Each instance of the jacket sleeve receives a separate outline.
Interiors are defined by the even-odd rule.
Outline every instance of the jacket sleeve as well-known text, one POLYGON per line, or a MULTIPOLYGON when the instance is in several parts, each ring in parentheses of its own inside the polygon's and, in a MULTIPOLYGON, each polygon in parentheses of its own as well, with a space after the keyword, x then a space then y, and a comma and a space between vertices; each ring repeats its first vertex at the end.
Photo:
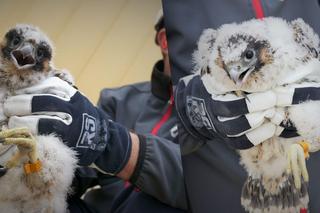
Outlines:
MULTIPOLYGON (((142 134, 144 135, 139 135, 140 147, 138 162, 130 182, 139 188, 141 191, 170 206, 182 209, 187 209, 185 190, 179 145, 169 140, 148 134, 142 134)), ((106 89, 102 90, 97 106, 104 110, 114 121, 122 123, 129 128, 133 127, 138 114, 137 110, 141 112, 140 106, 147 100, 147 96, 150 92, 150 84, 141 84, 134 87, 125 87, 114 89, 106 89), (133 107, 138 103, 139 103, 139 107, 133 107), (129 116, 122 116, 124 115, 131 115, 129 116)))
POLYGON ((176 208, 187 209, 186 195, 185 190, 179 145, 167 140, 166 139, 151 135, 139 135, 140 147, 138 161, 134 172, 130 180, 130 182, 134 184, 142 191, 150 195, 164 203, 176 208))
POLYGON ((135 84, 127 86, 116 88, 106 88, 101 91, 97 105, 101 109, 106 112, 111 119, 112 120, 119 123, 123 125, 129 129, 134 129, 135 124, 138 117, 141 112, 141 106, 143 106, 147 100, 148 96, 150 92, 150 83, 146 82, 142 82, 144 83, 135 84))

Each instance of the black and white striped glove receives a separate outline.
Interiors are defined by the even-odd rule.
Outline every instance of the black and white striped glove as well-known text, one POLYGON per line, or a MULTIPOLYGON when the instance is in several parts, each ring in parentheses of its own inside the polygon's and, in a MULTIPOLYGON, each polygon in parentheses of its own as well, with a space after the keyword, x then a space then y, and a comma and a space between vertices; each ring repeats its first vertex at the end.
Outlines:
POLYGON ((309 101, 320 101, 320 83, 310 82, 303 82, 301 83, 294 83, 279 87, 272 90, 275 94, 277 98, 276 107, 276 111, 274 115, 270 120, 273 123, 280 126, 278 131, 281 131, 280 137, 288 138, 293 137, 299 136, 298 132, 296 128, 290 119, 290 114, 287 113, 291 106, 297 105, 309 101))
MULTIPOLYGON (((298 84, 287 87, 280 87, 274 90, 265 92, 248 94, 247 97, 239 97, 233 94, 218 95, 210 94, 207 90, 199 75, 192 75, 181 79, 176 88, 176 94, 175 96, 176 106, 181 123, 180 128, 181 128, 198 140, 202 139, 198 144, 203 144, 205 140, 210 140, 218 137, 234 148, 239 149, 247 149, 264 141, 274 136, 287 137, 285 138, 298 136, 295 127, 288 122, 283 122, 285 117, 281 108, 313 99, 319 100, 320 89, 316 87, 310 87, 305 84, 298 84)), ((186 133, 178 133, 183 136, 186 133)), ((188 150, 194 149, 194 145, 188 150)))

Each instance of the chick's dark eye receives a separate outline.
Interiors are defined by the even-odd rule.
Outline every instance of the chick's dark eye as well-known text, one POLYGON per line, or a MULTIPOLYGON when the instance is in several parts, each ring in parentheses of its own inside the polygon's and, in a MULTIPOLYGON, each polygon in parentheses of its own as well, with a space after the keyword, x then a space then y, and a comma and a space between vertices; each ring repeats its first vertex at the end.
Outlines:
POLYGON ((44 57, 44 50, 40 48, 38 49, 37 50, 37 57, 40 58, 44 57))
POLYGON ((245 53, 245 58, 248 60, 252 59, 254 56, 254 52, 251 50, 247 50, 245 53))
POLYGON ((16 46, 20 44, 21 40, 21 37, 19 36, 17 36, 13 38, 12 43, 11 41, 12 46, 16 46))

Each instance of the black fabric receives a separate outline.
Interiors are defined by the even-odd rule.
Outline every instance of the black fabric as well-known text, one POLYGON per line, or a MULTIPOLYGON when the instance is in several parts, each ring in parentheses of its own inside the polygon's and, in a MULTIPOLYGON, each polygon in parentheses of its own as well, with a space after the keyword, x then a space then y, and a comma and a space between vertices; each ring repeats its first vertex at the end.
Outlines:
POLYGON ((292 104, 298 104, 306 101, 313 100, 320 100, 320 88, 316 87, 306 87, 304 88, 295 88, 294 94, 292 102, 292 104))
POLYGON ((75 172, 73 181, 71 186, 72 190, 69 196, 81 198, 81 196, 85 193, 87 189, 94 186, 98 184, 97 174, 94 169, 87 167, 78 167, 75 172))
POLYGON ((67 201, 68 203, 68 211, 71 213, 97 213, 92 206, 90 206, 81 199, 77 197, 69 197, 67 201))
POLYGON ((171 207, 162 203, 148 195, 143 193, 137 192, 133 185, 129 187, 123 191, 114 204, 111 210, 112 213, 122 213, 124 212, 129 213, 186 213, 186 211, 174 208, 171 207))
POLYGON ((162 100, 167 101, 170 99, 171 95, 172 88, 171 79, 170 77, 164 74, 164 64, 163 60, 159 60, 154 66, 151 77, 151 91, 153 95, 162 100))
MULTIPOLYGON (((113 120, 125 126, 129 129, 135 129, 135 126, 140 114, 146 111, 141 111, 141 106, 147 106, 148 99, 151 98, 151 82, 139 82, 141 83, 133 84, 116 88, 106 88, 101 91, 100 94, 97 106, 109 115, 111 120, 113 120)), ((162 105, 158 104, 158 107, 162 107, 162 105)), ((153 123, 148 123, 149 127, 153 123)))
POLYGON ((102 188, 98 188, 92 189, 86 193, 84 199, 85 203, 98 213, 109 213, 111 208, 112 207, 114 198, 116 197, 119 192, 123 190, 125 185, 124 181, 114 178, 107 178, 109 179, 103 178, 104 183, 100 185, 101 187, 102 188), (106 181, 107 180, 110 182, 106 183, 106 181))
POLYGON ((165 139, 148 134, 146 134, 146 150, 144 156, 144 162, 137 179, 134 183, 142 192, 152 196, 162 202, 177 208, 185 209, 186 207, 185 192, 183 180, 183 174, 181 162, 179 145, 165 139))
POLYGON ((243 213, 245 212, 241 205, 240 201, 242 186, 246 177, 246 173, 242 166, 239 163, 239 157, 235 150, 229 147, 222 140, 216 139, 206 143, 200 148, 191 154, 185 155, 182 156, 183 168, 184 170, 187 192, 189 199, 190 211, 194 213, 230 212, 239 213, 243 213))

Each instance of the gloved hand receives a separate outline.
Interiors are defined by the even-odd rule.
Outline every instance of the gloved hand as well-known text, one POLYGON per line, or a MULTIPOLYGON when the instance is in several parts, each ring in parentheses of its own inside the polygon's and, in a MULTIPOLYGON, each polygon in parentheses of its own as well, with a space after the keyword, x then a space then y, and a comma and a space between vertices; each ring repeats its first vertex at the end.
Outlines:
POLYGON ((77 151, 80 165, 92 165, 97 167, 102 172, 110 174, 116 174, 123 168, 128 160, 131 147, 131 141, 128 130, 120 125, 108 119, 108 116, 101 110, 96 107, 82 94, 66 82, 56 77, 52 77, 37 85, 16 91, 16 95, 7 98, 4 103, 4 114, 9 117, 9 128, 20 127, 27 127, 35 134, 39 134, 43 135, 50 134, 55 134, 61 138, 65 144, 77 151))
POLYGON ((283 87, 276 90, 249 94, 245 97, 239 97, 233 94, 218 95, 210 94, 205 87, 200 77, 196 75, 184 77, 177 85, 175 98, 177 111, 182 124, 180 128, 184 128, 188 133, 199 139, 208 140, 218 137, 236 149, 246 149, 258 144, 274 136, 286 137, 286 138, 299 136, 295 127, 288 122, 285 118, 280 116, 283 107, 299 103, 310 97, 310 91, 313 98, 317 98, 317 92, 309 88, 308 85, 301 85, 293 88, 283 87))
POLYGON ((210 140, 214 138, 219 138, 226 142, 231 146, 237 149, 246 149, 258 144, 267 139, 273 137, 276 131, 276 126, 267 120, 268 117, 272 117, 275 111, 276 97, 274 93, 270 91, 264 93, 250 94, 246 97, 238 97, 234 94, 218 95, 213 95, 208 92, 203 83, 200 76, 194 75, 183 78, 177 85, 175 99, 178 115, 182 124, 180 128, 183 127, 186 131, 197 139, 210 140))

